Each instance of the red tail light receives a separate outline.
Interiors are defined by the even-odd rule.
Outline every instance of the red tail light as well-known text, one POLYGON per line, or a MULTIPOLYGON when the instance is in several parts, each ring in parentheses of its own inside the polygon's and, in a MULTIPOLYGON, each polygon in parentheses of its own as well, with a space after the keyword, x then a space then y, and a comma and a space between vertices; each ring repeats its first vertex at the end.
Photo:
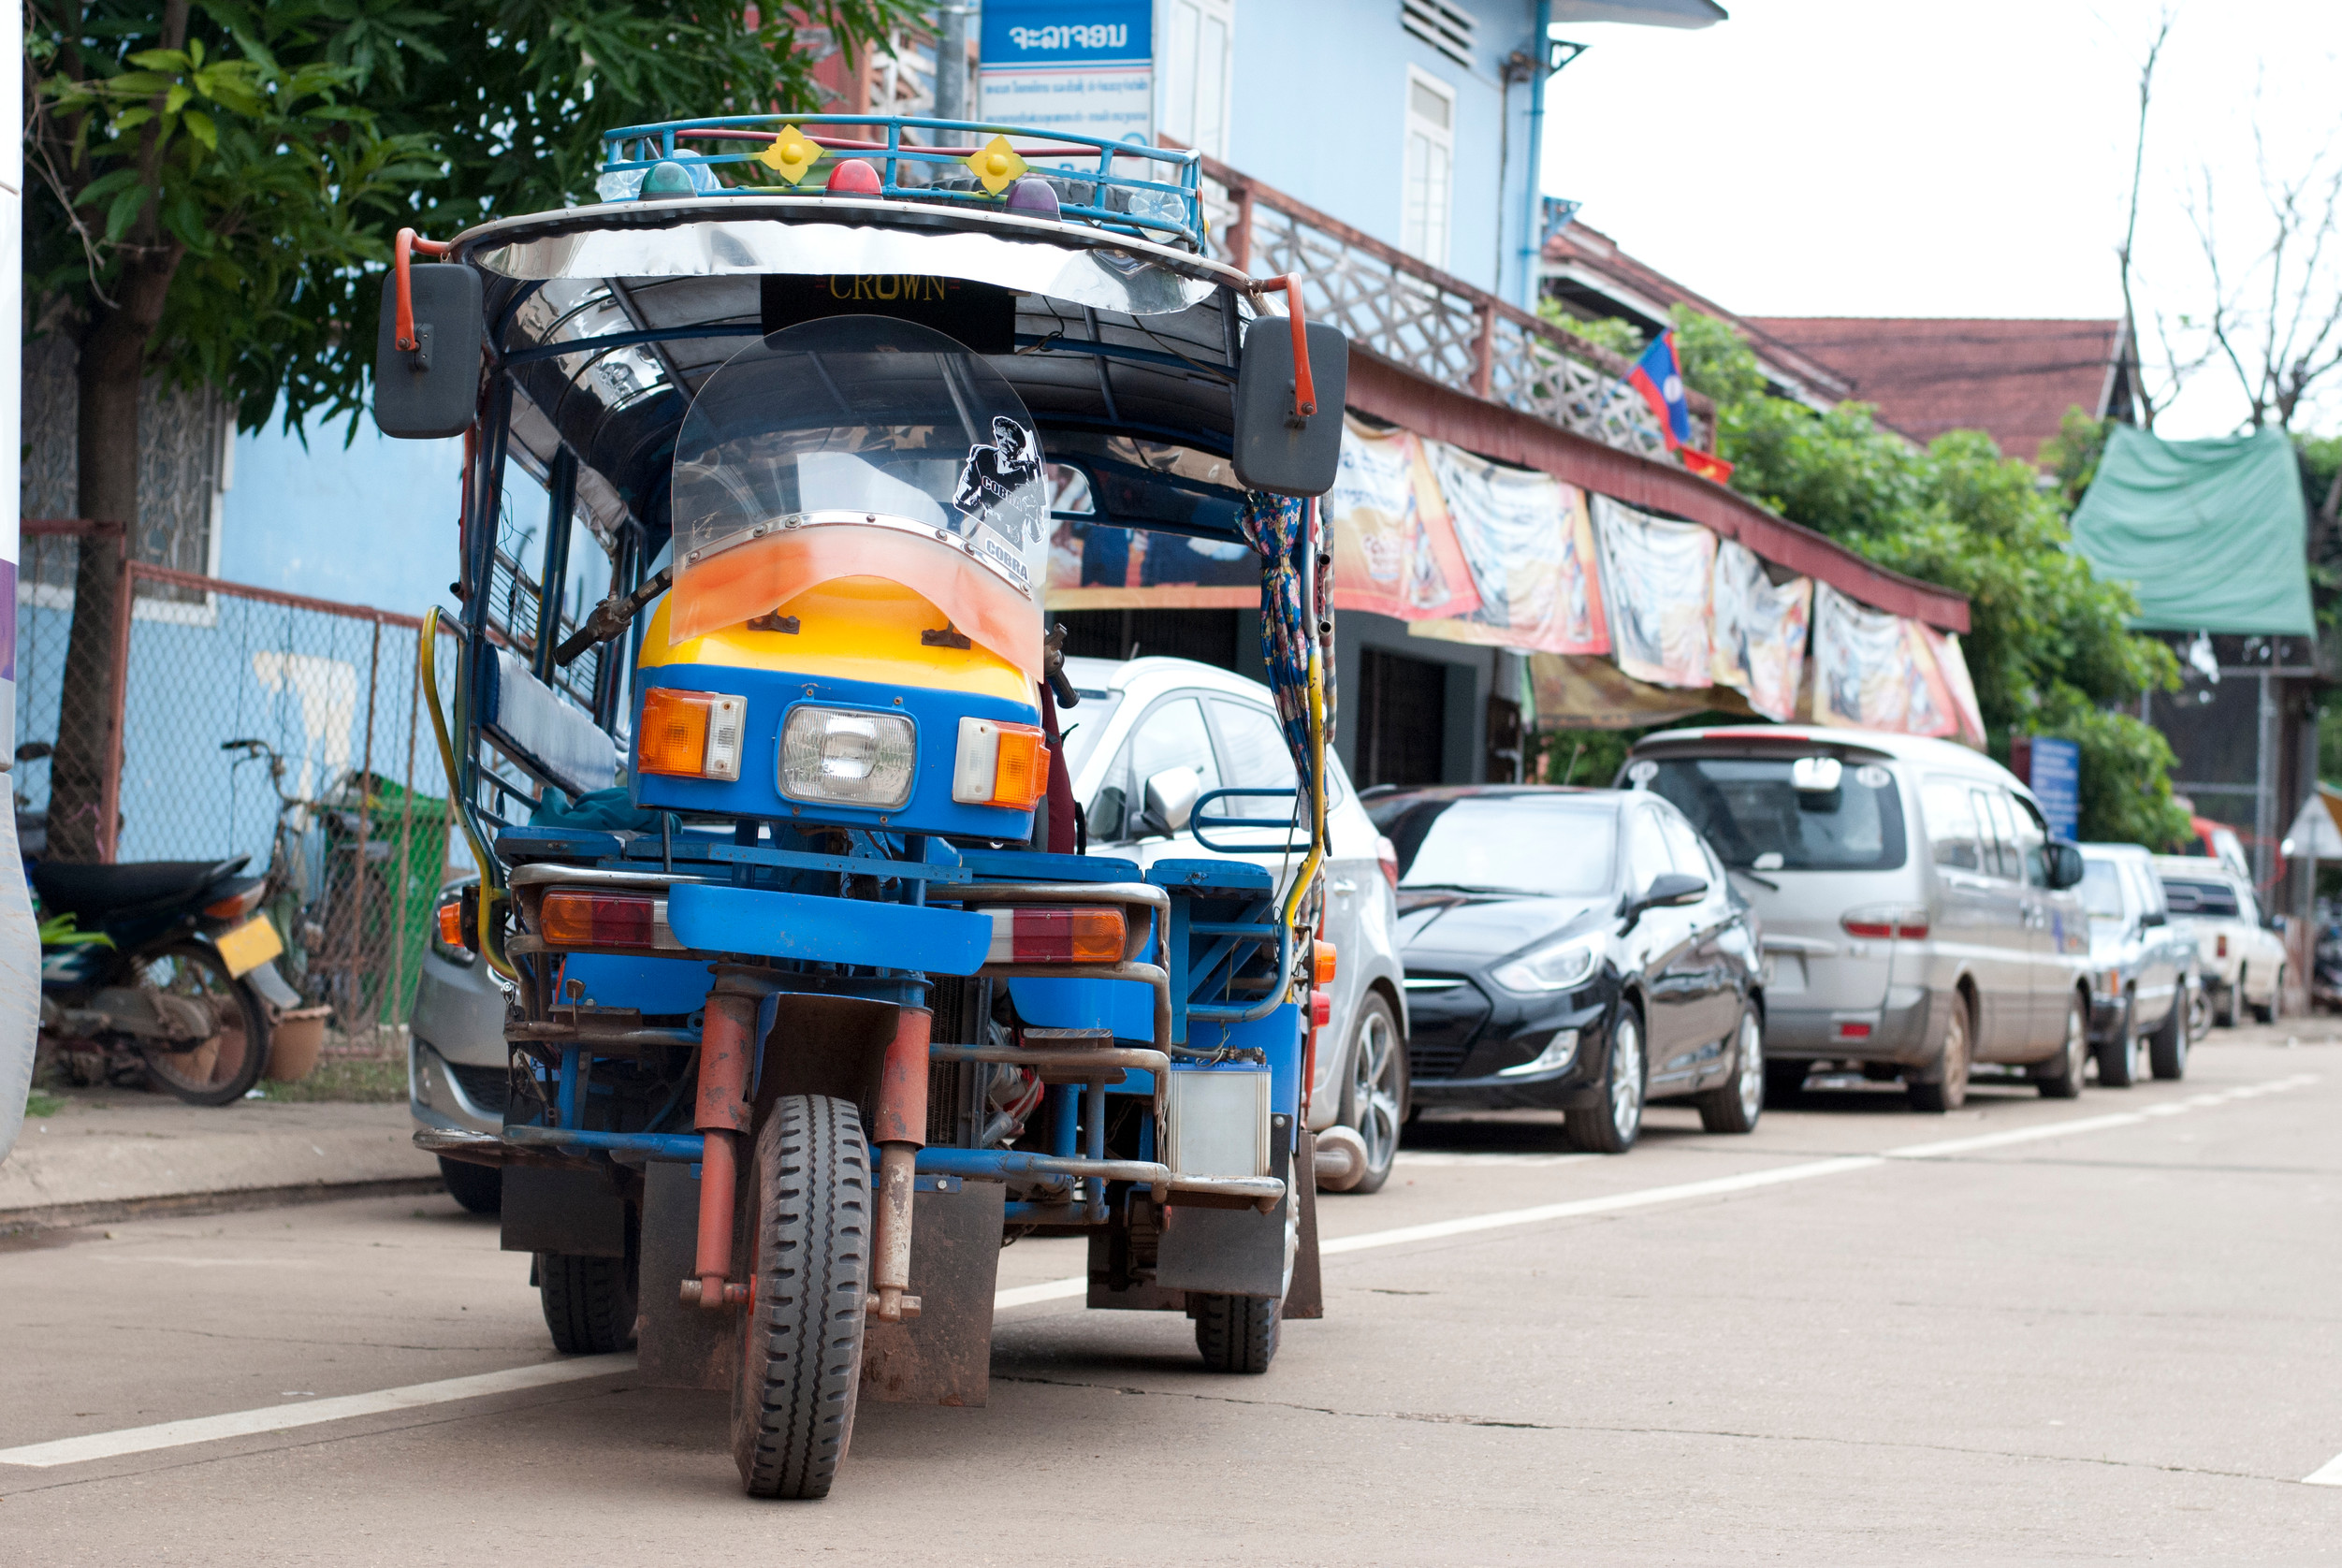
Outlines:
POLYGON ((569 889, 546 893, 540 907, 539 922, 544 939, 551 946, 654 949, 678 946, 667 932, 662 902, 653 895, 569 889))
POLYGON ((1395 893, 1399 884, 1400 872, 1395 846, 1386 835, 1377 839, 1377 850, 1379 865, 1386 879, 1395 893))
POLYGON ((2216 956, 2223 960, 2229 956, 2229 938, 2225 934, 2221 934, 2217 936, 2217 946, 2216 956))
POLYGON ((1842 1039, 1866 1039, 1872 1034, 1872 1025, 1867 1023, 1852 1022, 1841 1022, 1836 1025, 1835 1032, 1837 1038, 1842 1039))
POLYGON ((1890 922, 1864 920, 1849 915, 1841 920, 1841 927, 1851 936, 1863 938, 1884 939, 1892 936, 1895 928, 1890 922))
POLYGON ((222 921, 240 921, 258 906, 266 890, 265 881, 256 880, 249 888, 203 907, 203 913, 211 919, 222 921))
POLYGON ((1127 930, 1124 911, 1109 907, 1027 907, 991 909, 994 928, 988 959, 989 963, 1110 965, 1120 963, 1124 956, 1127 930))
POLYGON ((1314 1029, 1329 1026, 1331 1020, 1331 994, 1322 990, 1313 990, 1311 999, 1311 1024, 1314 1029))
POLYGON ((1886 907, 1861 908, 1846 912, 1840 919, 1841 928, 1851 936, 1868 939, 1923 939, 1930 933, 1929 918, 1925 908, 1886 907))

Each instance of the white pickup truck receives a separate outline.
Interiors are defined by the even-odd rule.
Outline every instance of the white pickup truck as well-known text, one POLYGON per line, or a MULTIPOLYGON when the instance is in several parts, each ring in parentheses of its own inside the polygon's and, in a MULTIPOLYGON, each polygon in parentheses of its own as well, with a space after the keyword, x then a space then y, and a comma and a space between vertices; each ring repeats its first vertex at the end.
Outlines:
POLYGON ((2281 937, 2265 927, 2251 883, 2219 861, 2196 856, 2157 856, 2152 864, 2163 887, 2173 921, 2191 927, 2196 939, 2199 969, 2218 1024, 2233 1026, 2242 1008, 2249 1007, 2256 1019, 2266 1024, 2277 1017, 2287 953, 2281 937))

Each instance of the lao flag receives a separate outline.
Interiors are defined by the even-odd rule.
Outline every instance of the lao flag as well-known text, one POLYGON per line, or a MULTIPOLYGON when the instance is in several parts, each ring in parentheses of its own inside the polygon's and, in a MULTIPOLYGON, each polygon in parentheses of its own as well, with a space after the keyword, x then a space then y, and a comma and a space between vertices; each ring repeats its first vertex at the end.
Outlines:
POLYGON ((1626 377, 1651 406, 1661 425, 1668 450, 1674 451, 1688 441, 1692 432, 1691 418, 1671 329, 1654 338, 1626 377))

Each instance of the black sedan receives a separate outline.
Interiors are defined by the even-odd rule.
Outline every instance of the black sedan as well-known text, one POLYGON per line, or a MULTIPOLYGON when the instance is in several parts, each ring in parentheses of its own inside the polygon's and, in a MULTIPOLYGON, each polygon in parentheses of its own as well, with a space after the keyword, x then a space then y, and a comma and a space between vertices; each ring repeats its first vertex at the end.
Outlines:
POLYGON ((1401 941, 1408 996, 1413 1102, 1418 1106, 1561 1109, 1570 1142, 1590 1152, 1622 1153, 1635 1143, 1648 1099, 1692 1098, 1709 1132, 1747 1132, 1754 1128, 1763 1102, 1761 946, 1745 907, 1707 846, 1667 801, 1644 791, 1487 786, 1409 789, 1363 796, 1374 820, 1397 849, 1401 941))

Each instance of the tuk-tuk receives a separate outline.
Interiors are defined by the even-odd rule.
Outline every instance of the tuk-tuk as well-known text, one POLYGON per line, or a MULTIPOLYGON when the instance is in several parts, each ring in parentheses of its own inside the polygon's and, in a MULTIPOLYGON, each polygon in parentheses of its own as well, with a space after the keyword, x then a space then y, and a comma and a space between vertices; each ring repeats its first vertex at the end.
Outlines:
POLYGON ((502 1169, 502 1245, 530 1253, 555 1344, 567 1353, 637 1351, 647 1381, 733 1391, 732 1449, 751 1495, 821 1497, 847 1451, 857 1399, 982 1403, 1000 1247, 1021 1235, 1087 1237, 1089 1306, 1186 1313, 1210 1367, 1265 1372, 1283 1319, 1319 1312, 1305 1093, 1333 956, 1317 929, 1331 617, 1315 501, 1334 480, 1347 359, 1340 330, 1304 321, 1297 279, 1257 279, 1210 257, 1193 152, 954 121, 747 116, 610 131, 597 205, 492 221, 441 243, 402 233, 384 288, 374 414, 392 437, 465 439, 458 668, 441 713, 437 617, 422 634, 434 721, 479 883, 441 912, 443 934, 489 965, 508 1000, 509 1105, 500 1135, 423 1130, 425 1149, 502 1169), (1149 865, 1092 854, 1063 761, 1061 712, 1079 704, 1043 612, 1059 495, 1086 481, 1085 525, 1142 528, 1254 549, 1261 559, 1264 650, 1300 788, 1148 791, 1154 831, 1190 831, 1207 853, 1149 865), (509 464, 543 479, 553 511, 534 618, 513 613, 519 565, 499 551, 509 464), (583 514, 612 556, 611 593, 573 630, 560 618, 570 517, 583 514))

